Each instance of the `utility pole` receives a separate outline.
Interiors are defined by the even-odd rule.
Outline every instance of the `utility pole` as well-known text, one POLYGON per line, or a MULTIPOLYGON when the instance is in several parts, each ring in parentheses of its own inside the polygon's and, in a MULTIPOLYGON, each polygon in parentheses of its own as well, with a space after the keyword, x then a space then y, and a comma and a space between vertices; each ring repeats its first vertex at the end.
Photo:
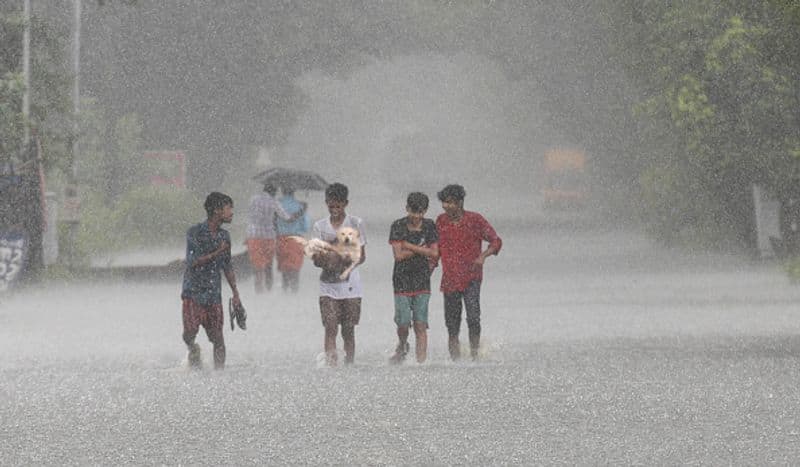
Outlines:
POLYGON ((68 176, 68 182, 65 189, 60 219, 68 225, 68 233, 66 263, 71 270, 76 264, 76 244, 78 225, 80 221, 80 195, 78 191, 77 168, 76 160, 79 154, 79 138, 80 126, 79 122, 80 102, 80 49, 81 15, 82 5, 80 0, 73 0, 73 29, 72 54, 73 88, 72 92, 73 106, 73 131, 71 145, 72 154, 68 176))
POLYGON ((22 145, 22 152, 28 151, 30 132, 29 124, 30 102, 30 29, 31 13, 30 0, 24 0, 23 5, 23 50, 22 65, 24 90, 23 91, 22 112, 24 119, 24 129, 22 145))
POLYGON ((72 94, 73 104, 73 123, 74 121, 72 144, 72 158, 70 174, 73 179, 74 184, 77 177, 75 159, 78 154, 78 139, 79 125, 78 118, 80 110, 80 46, 81 24, 81 15, 82 5, 81 0, 73 0, 74 4, 74 18, 72 52, 73 77, 74 81, 72 94))

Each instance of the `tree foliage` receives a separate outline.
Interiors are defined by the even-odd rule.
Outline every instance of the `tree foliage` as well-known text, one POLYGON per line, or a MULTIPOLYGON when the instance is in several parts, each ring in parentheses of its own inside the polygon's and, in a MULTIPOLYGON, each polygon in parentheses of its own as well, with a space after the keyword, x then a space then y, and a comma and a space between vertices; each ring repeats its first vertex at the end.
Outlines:
MULTIPOLYGON (((745 245, 752 235, 750 193, 752 184, 757 183, 784 198, 789 195, 798 175, 796 158, 798 127, 798 45, 796 28, 772 2, 703 1, 682 3, 640 2, 618 7, 607 23, 615 38, 614 56, 641 89, 642 95, 632 110, 644 121, 644 140, 659 143, 646 146, 649 153, 640 180, 646 195, 642 209, 644 218, 660 237, 673 240, 675 231, 688 232, 715 242, 730 241, 745 245), (627 17, 638 18, 638 23, 629 28, 619 28, 621 20, 627 17), (670 206, 668 216, 657 206, 670 206)), ((642 157, 629 153, 628 158, 642 157)))
POLYGON ((30 72, 30 108, 29 121, 25 123, 22 111, 22 98, 24 90, 22 71, 22 58, 24 21, 22 15, 21 2, 1 2, 0 7, 0 42, 2 49, 0 56, 0 157, 13 159, 19 157, 23 147, 24 124, 36 129, 48 151, 44 153, 46 166, 56 166, 68 163, 67 142, 71 136, 71 125, 70 86, 72 81, 67 69, 63 52, 65 31, 56 24, 34 14, 30 20, 31 53, 30 72))

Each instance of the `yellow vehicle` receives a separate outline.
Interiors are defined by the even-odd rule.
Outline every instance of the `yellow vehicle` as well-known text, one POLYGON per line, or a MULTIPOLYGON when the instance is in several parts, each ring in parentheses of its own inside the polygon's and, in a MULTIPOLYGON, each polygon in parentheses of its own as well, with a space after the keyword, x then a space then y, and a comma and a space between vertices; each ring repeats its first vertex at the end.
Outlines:
POLYGON ((560 208, 579 208, 585 206, 587 195, 586 164, 587 160, 585 150, 568 148, 551 148, 544 153, 543 205, 545 209, 560 208))

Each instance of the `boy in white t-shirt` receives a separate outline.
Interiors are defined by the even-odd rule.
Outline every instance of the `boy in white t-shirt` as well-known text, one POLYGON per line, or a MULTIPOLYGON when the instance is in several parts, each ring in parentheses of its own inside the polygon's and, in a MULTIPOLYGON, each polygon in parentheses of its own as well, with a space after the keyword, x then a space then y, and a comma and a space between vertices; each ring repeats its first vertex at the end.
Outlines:
MULTIPOLYGON (((346 364, 353 364, 355 349, 355 327, 359 322, 361 309, 362 287, 358 266, 353 270, 346 279, 339 279, 339 275, 351 262, 335 253, 314 255, 313 260, 315 265, 321 268, 319 301, 322 323, 325 329, 324 344, 326 363, 330 366, 337 366, 337 356, 336 343, 337 331, 340 325, 343 338, 346 364)), ((326 188, 325 200, 330 216, 315 222, 312 236, 334 244, 336 240, 336 231, 342 227, 351 227, 358 230, 361 243, 361 256, 359 264, 363 263, 366 258, 365 250, 366 238, 363 222, 360 218, 346 214, 345 209, 348 203, 348 187, 340 183, 333 183, 326 188)))

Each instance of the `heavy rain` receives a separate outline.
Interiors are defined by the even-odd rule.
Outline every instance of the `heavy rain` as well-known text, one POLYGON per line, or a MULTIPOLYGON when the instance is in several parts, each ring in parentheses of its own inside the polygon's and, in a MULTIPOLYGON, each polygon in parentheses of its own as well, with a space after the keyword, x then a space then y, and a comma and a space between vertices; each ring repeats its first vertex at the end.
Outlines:
MULTIPOLYGON (((0 2, 3 44, 0 119, 0 465, 288 465, 793 464, 800 454, 799 347, 800 113, 800 11, 794 1, 598 2, 430 1, 385 2, 74 0, 9 0, 0 2), (264 191, 264 174, 278 167, 349 187, 347 214, 363 219, 366 259, 357 269, 363 290, 353 363, 346 363, 342 335, 337 336, 338 365, 327 356, 320 307, 321 269, 304 257, 293 287, 272 253, 268 287, 252 255, 251 197, 264 191), (399 362, 395 257, 402 248, 389 241, 392 221, 405 217, 408 193, 420 191, 430 198, 427 219, 449 216, 437 194, 450 183, 465 187, 464 210, 481 214, 503 240, 500 252, 485 259, 480 287, 480 345, 471 348, 467 320, 461 323, 458 360, 453 358, 440 283, 448 266, 445 249, 431 274, 426 359, 415 361, 415 329, 410 330, 408 355, 399 362), (231 324, 229 282, 221 277, 225 369, 215 369, 214 349, 203 327, 198 332, 199 365, 184 341, 183 287, 189 227, 207 220, 203 202, 212 190, 231 196, 230 255, 241 302, 247 311, 246 329, 231 324)), ((324 186, 296 186, 309 226, 330 216, 324 186)))

